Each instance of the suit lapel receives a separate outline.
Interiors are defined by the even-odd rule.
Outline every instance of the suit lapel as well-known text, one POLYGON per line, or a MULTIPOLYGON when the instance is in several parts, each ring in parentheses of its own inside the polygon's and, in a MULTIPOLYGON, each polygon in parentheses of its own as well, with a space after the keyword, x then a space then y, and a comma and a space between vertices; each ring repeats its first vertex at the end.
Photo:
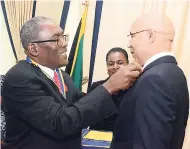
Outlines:
MULTIPOLYGON (((71 105, 72 103, 72 93, 73 92, 69 91, 70 92, 66 91, 66 99, 68 104, 71 105)), ((66 85, 68 90, 72 90, 69 88, 71 88, 69 83, 68 82, 66 78, 65 80, 65 85, 66 85)), ((64 75, 63 76, 64 78, 64 75)))
POLYGON ((73 102, 74 98, 78 98, 74 96, 77 95, 77 92, 75 92, 76 88, 73 88, 73 86, 71 82, 69 80, 68 76, 64 75, 66 74, 62 72, 62 74, 64 78, 64 82, 67 87, 66 96, 67 103, 70 105, 74 103, 73 102))
POLYGON ((34 65, 33 66, 35 70, 37 75, 42 79, 43 79, 47 87, 51 90, 53 97, 56 97, 54 98, 59 99, 59 101, 63 102, 63 101, 67 103, 68 104, 67 100, 66 100, 60 92, 58 88, 53 81, 49 78, 42 72, 40 68, 34 65))
POLYGON ((163 57, 162 57, 154 61, 145 67, 143 71, 144 72, 149 69, 157 65, 164 63, 173 63, 177 65, 177 61, 176 61, 175 57, 171 56, 165 56, 163 57))

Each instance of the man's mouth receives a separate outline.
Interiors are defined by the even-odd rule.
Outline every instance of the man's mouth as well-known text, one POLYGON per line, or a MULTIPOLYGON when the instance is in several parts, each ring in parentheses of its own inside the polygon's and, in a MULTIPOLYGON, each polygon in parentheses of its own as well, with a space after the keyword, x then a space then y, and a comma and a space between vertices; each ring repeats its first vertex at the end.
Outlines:
POLYGON ((67 53, 65 52, 63 53, 59 53, 59 56, 62 56, 67 57, 67 53))

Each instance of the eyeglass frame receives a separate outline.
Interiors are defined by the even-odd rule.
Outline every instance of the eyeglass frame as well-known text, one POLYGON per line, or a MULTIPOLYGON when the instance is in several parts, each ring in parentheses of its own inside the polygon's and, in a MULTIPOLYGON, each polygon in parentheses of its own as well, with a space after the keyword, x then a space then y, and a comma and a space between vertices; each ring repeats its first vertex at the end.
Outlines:
POLYGON ((143 30, 133 33, 130 32, 130 34, 126 36, 129 37, 134 38, 131 36, 133 36, 139 33, 146 31, 150 31, 150 29, 147 29, 143 30))
POLYGON ((51 42, 57 42, 57 44, 60 48, 61 47, 58 43, 59 39, 62 37, 63 37, 63 41, 68 41, 65 39, 69 37, 69 35, 68 34, 64 34, 62 35, 57 37, 57 39, 52 39, 46 40, 34 41, 30 43, 38 43, 51 42))
MULTIPOLYGON (((128 34, 127 37, 134 38, 132 36, 145 31, 151 31, 151 29, 146 29, 133 33, 130 32, 129 36, 128 34)), ((161 31, 154 31, 154 32, 166 34, 171 34, 173 33, 169 33, 161 31)))

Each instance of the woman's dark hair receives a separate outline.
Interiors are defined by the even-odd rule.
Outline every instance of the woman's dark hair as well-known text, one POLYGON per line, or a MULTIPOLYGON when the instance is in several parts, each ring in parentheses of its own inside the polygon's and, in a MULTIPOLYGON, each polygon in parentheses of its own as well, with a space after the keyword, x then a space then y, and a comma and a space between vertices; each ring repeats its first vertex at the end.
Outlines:
POLYGON ((115 47, 111 49, 110 49, 107 54, 106 57, 106 63, 108 60, 108 56, 112 53, 117 52, 121 52, 125 57, 127 61, 128 62, 129 62, 128 58, 128 54, 125 49, 119 47, 115 47))

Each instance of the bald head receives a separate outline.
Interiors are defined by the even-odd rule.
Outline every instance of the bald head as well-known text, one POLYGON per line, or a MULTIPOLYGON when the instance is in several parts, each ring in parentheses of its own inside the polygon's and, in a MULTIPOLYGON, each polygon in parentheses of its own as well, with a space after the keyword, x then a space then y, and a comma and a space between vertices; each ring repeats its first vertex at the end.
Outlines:
POLYGON ((167 52, 171 51, 171 45, 175 34, 174 27, 171 21, 165 14, 161 13, 151 13, 143 15, 136 19, 132 25, 130 33, 131 34, 130 45, 131 49, 131 53, 133 53, 133 56, 138 59, 142 66, 151 56, 163 52, 167 52))
POLYGON ((136 19, 137 20, 133 23, 132 28, 131 30, 135 29, 136 30, 142 30, 142 29, 146 30, 146 29, 155 31, 159 33, 165 34, 165 36, 169 38, 169 39, 173 41, 175 33, 173 24, 172 23, 168 16, 166 16, 166 15, 162 13, 158 13, 154 12, 155 13, 150 13, 143 15, 136 19))

